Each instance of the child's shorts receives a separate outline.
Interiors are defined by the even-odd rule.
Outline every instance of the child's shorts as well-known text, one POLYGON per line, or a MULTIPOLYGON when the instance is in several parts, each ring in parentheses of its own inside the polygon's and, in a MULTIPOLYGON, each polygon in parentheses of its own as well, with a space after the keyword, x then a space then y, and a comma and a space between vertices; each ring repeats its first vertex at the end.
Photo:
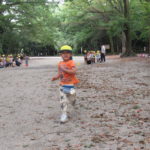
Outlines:
POLYGON ((64 85, 60 87, 60 89, 63 93, 68 94, 72 94, 70 95, 75 94, 75 86, 71 85, 64 85))

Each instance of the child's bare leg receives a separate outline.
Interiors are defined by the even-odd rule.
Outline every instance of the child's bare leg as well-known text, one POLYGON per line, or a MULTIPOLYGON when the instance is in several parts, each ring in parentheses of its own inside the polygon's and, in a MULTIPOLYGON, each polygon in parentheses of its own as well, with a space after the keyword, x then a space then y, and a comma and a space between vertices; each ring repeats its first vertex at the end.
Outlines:
POLYGON ((60 100, 61 110, 63 114, 67 114, 68 104, 68 100, 66 94, 62 92, 61 88, 60 90, 60 100))
POLYGON ((72 104, 70 105, 75 106, 76 100, 76 93, 72 94, 67 95, 68 99, 68 101, 72 104))

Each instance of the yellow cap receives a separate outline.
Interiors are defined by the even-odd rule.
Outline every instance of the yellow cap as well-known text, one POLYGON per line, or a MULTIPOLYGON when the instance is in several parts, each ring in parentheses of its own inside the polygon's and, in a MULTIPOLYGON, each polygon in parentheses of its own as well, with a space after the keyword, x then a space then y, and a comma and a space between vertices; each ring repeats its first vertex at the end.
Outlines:
POLYGON ((72 47, 68 45, 65 45, 60 48, 60 52, 64 51, 68 51, 72 52, 72 47))

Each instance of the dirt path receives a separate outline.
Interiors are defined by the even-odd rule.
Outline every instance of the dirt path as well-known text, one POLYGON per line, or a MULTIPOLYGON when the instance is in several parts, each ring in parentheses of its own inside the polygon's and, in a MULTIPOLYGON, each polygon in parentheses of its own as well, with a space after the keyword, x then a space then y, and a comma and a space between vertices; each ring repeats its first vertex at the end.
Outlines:
POLYGON ((53 83, 49 82, 51 77, 56 74, 57 69, 55 66, 58 59, 49 65, 48 64, 47 60, 43 59, 42 61, 36 60, 31 60, 31 67, 27 68, 23 67, 19 68, 15 68, 1 69, 0 72, 0 127, 0 150, 80 150, 84 150, 88 149, 95 150, 147 150, 150 148, 150 79, 150 60, 141 58, 111 59, 104 64, 84 65, 83 66, 81 58, 76 58, 75 60, 79 69, 78 77, 81 81, 77 89, 77 103, 75 112, 71 107, 70 114, 71 118, 69 122, 65 124, 60 124, 59 119, 60 115, 59 102, 58 82, 53 83))

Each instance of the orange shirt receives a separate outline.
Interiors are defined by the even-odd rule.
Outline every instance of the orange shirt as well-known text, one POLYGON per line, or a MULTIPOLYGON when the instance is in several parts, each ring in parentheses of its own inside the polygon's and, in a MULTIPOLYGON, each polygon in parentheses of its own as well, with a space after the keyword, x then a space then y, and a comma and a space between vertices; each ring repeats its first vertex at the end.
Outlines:
POLYGON ((67 73, 62 70, 61 70, 60 66, 63 65, 65 68, 70 69, 74 68, 75 66, 75 64, 73 60, 70 60, 66 62, 65 61, 61 61, 58 65, 58 69, 61 76, 60 77, 60 85, 73 85, 79 83, 79 81, 76 77, 75 74, 71 74, 67 73), (62 81, 63 80, 65 81, 62 81))

